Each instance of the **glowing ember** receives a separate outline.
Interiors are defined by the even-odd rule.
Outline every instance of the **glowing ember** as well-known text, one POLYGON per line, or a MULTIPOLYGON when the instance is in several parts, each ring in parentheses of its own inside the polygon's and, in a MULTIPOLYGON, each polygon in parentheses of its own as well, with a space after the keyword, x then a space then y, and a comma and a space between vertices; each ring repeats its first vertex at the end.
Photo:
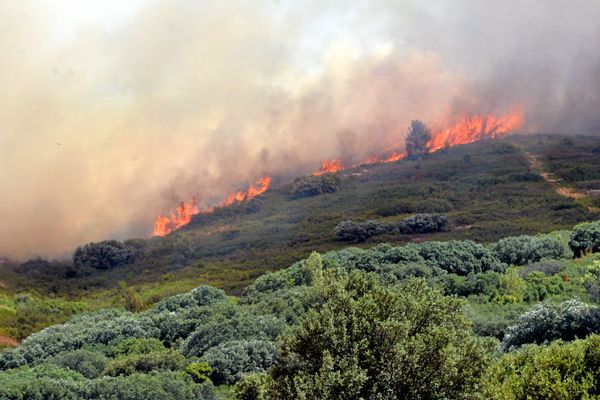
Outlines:
POLYGON ((337 159, 335 159, 331 161, 331 162, 327 160, 323 161, 321 169, 312 173, 312 174, 317 176, 326 173, 331 173, 339 171, 345 169, 341 161, 337 159))
MULTIPOLYGON (((181 202, 174 213, 173 211, 168 215, 160 215, 155 219, 153 233, 154 236, 164 236, 173 231, 189 223, 193 215, 204 213, 209 213, 215 210, 212 206, 201 210, 198 209, 196 199, 194 198, 190 203, 181 202)), ((271 181, 271 177, 264 177, 258 180, 245 191, 239 191, 228 195, 224 200, 219 203, 220 207, 228 206, 238 202, 242 202, 248 200, 261 194, 268 190, 271 181)))

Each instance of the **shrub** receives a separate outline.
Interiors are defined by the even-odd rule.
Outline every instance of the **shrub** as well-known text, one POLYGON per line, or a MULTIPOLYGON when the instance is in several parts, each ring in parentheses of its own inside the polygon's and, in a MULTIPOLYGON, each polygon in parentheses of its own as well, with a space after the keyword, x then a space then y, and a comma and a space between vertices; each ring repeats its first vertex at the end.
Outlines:
POLYGON ((426 265, 437 267, 450 273, 454 273, 458 275, 466 275, 470 273, 475 273, 489 271, 494 271, 501 272, 505 270, 505 266, 490 250, 479 244, 467 240, 465 241, 429 242, 422 243, 417 247, 420 255, 425 261, 426 265))
POLYGON ((188 365, 185 369, 185 373, 190 376, 193 381, 197 383, 201 383, 209 381, 209 377, 212 373, 212 369, 208 363, 204 362, 196 362, 188 365))
POLYGON ((243 374, 251 372, 263 372, 270 368, 275 362, 277 355, 277 349, 274 342, 262 340, 239 340, 223 343, 210 349, 204 353, 202 360, 208 363, 212 368, 211 378, 212 382, 218 385, 223 384, 231 385, 239 381, 243 374))
POLYGON ((135 250, 121 242, 113 240, 99 242, 86 244, 77 248, 73 256, 73 263, 76 267, 87 266, 97 269, 109 269, 114 267, 133 263, 135 260, 135 250))
POLYGON ((555 260, 542 259, 542 260, 528 265, 519 272, 521 277, 525 277, 533 272, 538 272, 542 273, 547 276, 551 276, 559 273, 565 268, 565 264, 561 261, 555 260))
POLYGON ((113 376, 124 376, 131 375, 135 373, 148 373, 152 371, 182 370, 185 359, 183 355, 176 351, 171 349, 162 351, 154 352, 146 354, 134 354, 113 360, 106 367, 103 372, 104 375, 113 376))
POLYGON ((324 174, 317 176, 308 176, 297 178, 293 184, 290 193, 295 197, 300 197, 315 196, 327 193, 332 193, 337 191, 340 183, 340 179, 338 176, 331 174, 324 174))
POLYGON ((184 308, 212 305, 226 301, 227 297, 223 290, 209 286, 201 286, 186 293, 172 296, 162 300, 153 308, 152 312, 161 312, 166 311, 177 312, 184 308))
POLYGON ((520 350, 503 355, 486 373, 482 385, 484 398, 494 400, 512 399, 517 400, 539 399, 556 400, 585 399, 596 398, 600 390, 600 337, 595 335, 583 340, 579 340, 569 343, 557 341, 547 346, 529 345, 520 350))
POLYGON ((113 357, 117 357, 144 354, 148 354, 154 352, 159 352, 165 350, 163 343, 159 340, 155 338, 127 338, 119 341, 108 349, 108 353, 113 357))
POLYGON ((566 251, 561 242, 557 239, 549 237, 542 237, 522 235, 523 236, 508 237, 500 240, 493 246, 493 250, 499 259, 506 264, 517 265, 524 265, 537 262, 545 258, 552 259, 562 258, 566 256, 566 251))
POLYGON ((575 228, 572 234, 569 242, 569 246, 573 252, 575 257, 580 257, 586 254, 600 251, 600 221, 595 221, 595 222, 579 224, 575 228))
POLYGON ((509 327, 508 332, 502 343, 502 350, 506 351, 530 343, 540 344, 552 341, 557 339, 568 340, 585 337, 587 335, 600 332, 600 310, 576 299, 557 304, 538 304, 519 318, 515 325, 509 327))
POLYGON ((350 220, 344 221, 338 224, 335 229, 335 235, 337 240, 355 243, 363 242, 373 236, 381 234, 422 234, 446 231, 449 225, 447 217, 439 214, 419 214, 397 221, 389 223, 380 223, 372 220, 362 223, 354 222, 350 220))
POLYGON ((84 376, 88 378, 95 378, 99 376, 108 363, 108 359, 101 353, 83 349, 62 353, 50 359, 50 362, 62 367, 81 373, 84 376))
POLYGON ((250 373, 243 376, 241 380, 234 386, 233 397, 236 400, 266 400, 266 396, 268 377, 267 373, 250 373))
POLYGON ((384 393, 386 399, 442 398, 471 399, 480 374, 487 363, 488 345, 472 335, 468 324, 464 319, 461 300, 445 297, 421 280, 411 280, 397 288, 387 288, 357 272, 346 278, 328 275, 322 290, 323 304, 315 310, 298 326, 283 336, 281 348, 281 361, 271 369, 266 398, 278 399, 317 398, 321 399, 358 398, 377 398, 384 393))

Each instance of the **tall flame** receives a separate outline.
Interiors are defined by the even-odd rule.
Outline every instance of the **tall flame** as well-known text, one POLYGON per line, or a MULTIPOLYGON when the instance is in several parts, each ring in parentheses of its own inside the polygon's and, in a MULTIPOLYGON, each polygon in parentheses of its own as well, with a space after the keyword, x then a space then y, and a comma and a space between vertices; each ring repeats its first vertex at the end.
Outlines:
MULTIPOLYGON (((169 215, 160 215, 155 219, 153 231, 153 236, 164 236, 173 231, 189 223, 193 215, 204 213, 209 213, 214 211, 214 207, 209 207, 202 209, 198 209, 196 198, 194 198, 189 203, 181 202, 174 212, 170 212, 169 215)), ((221 207, 225 207, 238 202, 242 202, 248 200, 261 194, 268 190, 271 182, 271 177, 266 177, 258 179, 254 185, 250 185, 246 191, 240 191, 229 194, 224 200, 217 204, 221 207)))
MULTIPOLYGON (((479 116, 466 116, 449 127, 438 131, 433 134, 431 139, 426 145, 432 153, 443 148, 462 144, 466 144, 486 138, 493 138, 513 132, 521 127, 524 121, 524 115, 521 108, 517 107, 508 113, 498 117, 492 114, 479 116)), ((383 155, 373 155, 360 163, 346 166, 340 160, 336 159, 330 162, 325 160, 321 168, 313 173, 313 175, 320 175, 330 172, 332 173, 366 164, 374 164, 395 162, 408 156, 406 152, 396 151, 388 152, 383 155)))
POLYGON ((436 133, 432 138, 427 145, 432 153, 442 148, 462 144, 466 144, 486 138, 494 138, 514 131, 522 126, 524 118, 521 108, 517 108, 507 114, 497 117, 492 114, 484 116, 472 116, 466 117, 461 121, 448 128, 436 133))

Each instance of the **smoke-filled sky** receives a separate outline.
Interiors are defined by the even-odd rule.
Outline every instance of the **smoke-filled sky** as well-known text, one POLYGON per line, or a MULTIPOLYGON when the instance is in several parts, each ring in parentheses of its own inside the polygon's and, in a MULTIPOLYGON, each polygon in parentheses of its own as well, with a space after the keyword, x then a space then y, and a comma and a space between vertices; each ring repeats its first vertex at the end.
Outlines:
POLYGON ((266 174, 286 176, 313 171, 324 158, 360 158, 383 148, 401 146, 410 119, 420 118, 435 129, 463 114, 502 113, 517 105, 524 109, 526 131, 587 133, 600 131, 600 2, 596 0, 430 0, 370 0, 366 1, 310 0, 109 0, 0 0, 0 256, 63 255, 82 243, 110 238, 145 237, 151 233, 153 217, 194 196, 206 205, 266 174))

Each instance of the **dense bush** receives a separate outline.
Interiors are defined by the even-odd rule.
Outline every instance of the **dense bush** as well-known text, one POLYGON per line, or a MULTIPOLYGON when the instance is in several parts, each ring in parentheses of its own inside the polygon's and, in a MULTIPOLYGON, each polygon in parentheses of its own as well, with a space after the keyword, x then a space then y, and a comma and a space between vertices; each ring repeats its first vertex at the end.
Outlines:
POLYGON ((80 373, 87 378, 95 378, 101 375, 102 372, 108 363, 108 358, 99 352, 82 349, 68 352, 64 352, 50 359, 50 362, 57 364, 57 365, 80 373))
POLYGON ((501 272, 505 270, 505 265, 499 261, 495 254, 482 245, 469 241, 449 241, 445 242, 424 242, 418 246, 419 255, 425 260, 426 265, 433 266, 458 275, 465 275, 471 273, 475 273, 489 271, 496 271, 501 272))
POLYGON ((483 383, 483 399, 502 400, 508 399, 521 400, 539 399, 554 400, 589 399, 596 398, 600 393, 600 337, 595 335, 583 340, 577 340, 570 343, 554 342, 548 346, 529 345, 520 350, 503 355, 486 373, 483 383))
POLYGON ((226 301, 227 298, 223 290, 208 286, 201 286, 189 292, 169 297, 161 301, 153 308, 153 312, 174 311, 179 311, 184 308, 186 308, 211 305, 226 301))
POLYGON ((481 340, 472 336, 468 323, 464 320, 461 301, 443 296, 420 280, 412 280, 398 288, 386 288, 357 272, 346 278, 334 278, 331 274, 325 279, 326 285, 323 289, 324 304, 308 314, 307 319, 283 337, 281 352, 282 361, 271 369, 267 392, 267 399, 283 399, 314 398, 324 399, 355 398, 377 398, 383 394, 389 399, 447 398, 460 399, 476 398, 474 389, 488 359, 486 354, 489 349, 481 340))
POLYGON ((213 383, 218 384, 234 384, 239 381, 243 374, 254 372, 263 372, 269 369, 275 363, 277 356, 277 349, 275 343, 271 341, 259 340, 238 340, 236 341, 226 342, 210 349, 203 355, 202 360, 208 363, 213 368, 210 377, 213 383))
POLYGON ((162 351, 153 352, 145 354, 134 354, 115 359, 107 365, 103 372, 104 375, 113 376, 126 376, 138 373, 148 373, 151 371, 173 371, 183 369, 185 357, 177 351, 171 349, 167 349, 162 351))
POLYGON ((87 266, 97 269, 109 269, 114 267, 133 263, 135 260, 135 250, 121 242, 113 240, 99 242, 86 244, 77 248, 73 256, 73 264, 77 267, 87 266))
POLYGON ((201 356, 210 348, 229 341, 247 339, 274 340, 282 330, 284 325, 282 321, 273 316, 261 316, 253 315, 247 312, 238 312, 226 317, 214 318, 199 326, 196 329, 187 339, 184 343, 182 349, 183 353, 187 356, 201 356))
POLYGON ((520 236, 510 237, 499 240, 493 247, 493 249, 499 259, 506 264, 517 265, 524 265, 537 262, 544 258, 551 259, 558 259, 566 256, 566 250, 561 242, 557 239, 549 237, 537 236, 531 236, 524 235, 520 236))
POLYGON ((348 220, 338 224, 335 229, 335 235, 337 240, 355 243, 363 242, 373 236, 381 234, 422 234, 446 231, 449 224, 446 216, 438 214, 418 214, 401 220, 388 223, 382 223, 371 220, 361 223, 348 220))
POLYGON ((600 221, 596 221, 594 222, 581 224, 576 226, 572 234, 569 242, 569 246, 573 252, 575 257, 580 257, 585 254, 592 252, 596 252, 600 251, 600 221))
POLYGON ((535 262, 528 265, 524 268, 519 271, 521 277, 525 277, 533 272, 538 272, 542 273, 547 276, 551 276, 557 274, 562 271, 566 267, 564 261, 543 259, 541 261, 535 262))
POLYGON ((290 194, 296 197, 301 197, 314 196, 323 194, 336 192, 338 190, 340 182, 340 178, 333 174, 324 174, 317 176, 308 176, 297 178, 294 182, 291 189, 290 194))
POLYGON ((530 343, 541 344, 558 339, 571 340, 578 338, 583 338, 587 335, 600 332, 600 309, 587 305, 579 300, 571 300, 558 304, 538 304, 520 317, 516 324, 510 327, 507 334, 502 343, 502 349, 506 351, 530 343))

